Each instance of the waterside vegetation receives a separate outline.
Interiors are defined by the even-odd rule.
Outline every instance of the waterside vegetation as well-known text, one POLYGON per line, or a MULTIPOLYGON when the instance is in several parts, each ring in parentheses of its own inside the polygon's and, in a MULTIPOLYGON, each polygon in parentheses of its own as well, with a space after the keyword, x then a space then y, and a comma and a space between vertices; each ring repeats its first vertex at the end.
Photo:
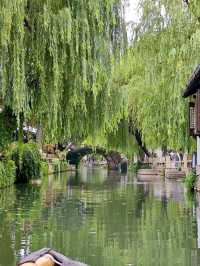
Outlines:
MULTIPOLYGON (((97 144, 107 149, 114 149, 124 153, 131 158, 135 153, 150 155, 155 148, 180 150, 192 152, 196 144, 194 140, 188 137, 187 125, 188 121, 187 108, 187 102, 180 97, 190 74, 199 61, 200 48, 199 11, 197 1, 163 0, 139 0, 139 8, 140 18, 138 23, 133 26, 132 32, 133 40, 128 44, 122 4, 121 0, 55 1, 40 0, 36 1, 19 0, 13 1, 1 0, 0 5, 0 116, 1 122, 0 129, 0 152, 3 153, 12 141, 12 131, 18 127, 20 132, 24 124, 30 124, 42 130, 42 143, 56 143, 60 141, 69 140, 76 143, 97 144)), ((40 171, 39 154, 32 144, 19 145, 10 157, 15 161, 17 180, 27 180, 31 177, 38 177, 40 171)))
POLYGON ((186 187, 189 192, 194 191, 195 185, 196 180, 197 182, 197 176, 195 172, 194 171, 190 171, 186 176, 184 182, 186 187))
POLYGON ((5 161, 0 161, 0 188, 4 188, 9 186, 13 184, 14 184, 16 175, 16 170, 15 163, 11 160, 7 160, 5 161))

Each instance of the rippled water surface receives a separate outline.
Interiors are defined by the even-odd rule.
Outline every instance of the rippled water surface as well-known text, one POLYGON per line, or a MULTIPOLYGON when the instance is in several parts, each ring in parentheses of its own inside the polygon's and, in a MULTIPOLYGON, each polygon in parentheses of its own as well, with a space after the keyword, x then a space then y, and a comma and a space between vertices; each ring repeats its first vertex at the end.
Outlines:
POLYGON ((179 266, 200 265, 200 253, 198 247, 198 222, 200 218, 198 204, 185 193, 181 182, 166 181, 146 182, 137 182, 133 175, 123 176, 115 172, 108 173, 105 169, 82 168, 78 174, 72 173, 64 173, 59 176, 51 176, 44 178, 42 184, 12 187, 8 189, 0 191, 0 266, 15 266, 17 260, 24 255, 44 247, 51 247, 65 255, 81 261, 93 266, 121 266, 125 265, 144 266, 179 266))

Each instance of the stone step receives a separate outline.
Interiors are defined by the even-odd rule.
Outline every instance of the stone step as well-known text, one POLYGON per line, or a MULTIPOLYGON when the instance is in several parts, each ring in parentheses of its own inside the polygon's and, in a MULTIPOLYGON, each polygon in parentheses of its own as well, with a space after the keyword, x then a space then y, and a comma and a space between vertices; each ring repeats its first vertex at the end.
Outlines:
POLYGON ((154 169, 141 169, 139 170, 138 171, 137 176, 137 180, 140 181, 152 181, 156 180, 161 179, 161 176, 159 175, 159 171, 158 171, 154 169))
POLYGON ((153 176, 158 175, 158 170, 154 169, 139 169, 138 172, 138 174, 143 175, 155 175, 153 176))
POLYGON ((185 171, 180 171, 176 169, 172 168, 168 168, 166 169, 165 170, 165 177, 169 179, 175 179, 184 178, 186 175, 185 171))

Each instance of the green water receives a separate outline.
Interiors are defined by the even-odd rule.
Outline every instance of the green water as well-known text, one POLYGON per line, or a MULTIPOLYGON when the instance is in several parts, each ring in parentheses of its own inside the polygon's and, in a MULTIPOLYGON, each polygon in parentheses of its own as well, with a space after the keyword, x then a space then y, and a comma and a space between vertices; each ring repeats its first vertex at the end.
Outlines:
POLYGON ((138 183, 132 175, 122 176, 114 172, 108 174, 106 170, 83 168, 77 176, 73 173, 66 173, 56 177, 51 176, 44 179, 41 185, 19 186, 0 191, 0 266, 14 266, 20 257, 43 247, 51 247, 65 255, 81 261, 93 266, 121 266, 125 265, 134 266, 179 266, 200 265, 200 253, 198 247, 198 227, 197 222, 198 210, 197 203, 187 198, 181 182, 163 181, 158 182, 138 183))

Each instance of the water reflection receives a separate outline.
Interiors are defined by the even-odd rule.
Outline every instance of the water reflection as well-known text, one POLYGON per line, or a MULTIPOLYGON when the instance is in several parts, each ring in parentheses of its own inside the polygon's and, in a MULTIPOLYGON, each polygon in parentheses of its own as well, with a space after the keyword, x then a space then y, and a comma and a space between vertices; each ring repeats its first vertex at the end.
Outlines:
POLYGON ((185 197, 183 184, 179 182, 161 180, 154 182, 137 182, 133 175, 121 175, 115 172, 108 172, 104 169, 82 168, 79 173, 64 173, 56 177, 45 178, 40 186, 27 186, 13 187, 7 190, 2 190, 0 196, 0 266, 14 266, 18 257, 45 246, 51 247, 72 258, 80 260, 94 266, 113 266, 134 265, 149 266, 161 265, 165 266, 180 265, 196 265, 200 262, 198 249, 200 242, 198 235, 200 231, 200 215, 199 206, 195 207, 193 200, 189 205, 185 197))
POLYGON ((152 193, 153 196, 161 200, 170 200, 170 199, 181 203, 185 201, 185 189, 183 183, 179 181, 169 180, 165 179, 167 180, 160 179, 162 180, 156 181, 139 183, 137 183, 142 185, 147 193, 152 193))

